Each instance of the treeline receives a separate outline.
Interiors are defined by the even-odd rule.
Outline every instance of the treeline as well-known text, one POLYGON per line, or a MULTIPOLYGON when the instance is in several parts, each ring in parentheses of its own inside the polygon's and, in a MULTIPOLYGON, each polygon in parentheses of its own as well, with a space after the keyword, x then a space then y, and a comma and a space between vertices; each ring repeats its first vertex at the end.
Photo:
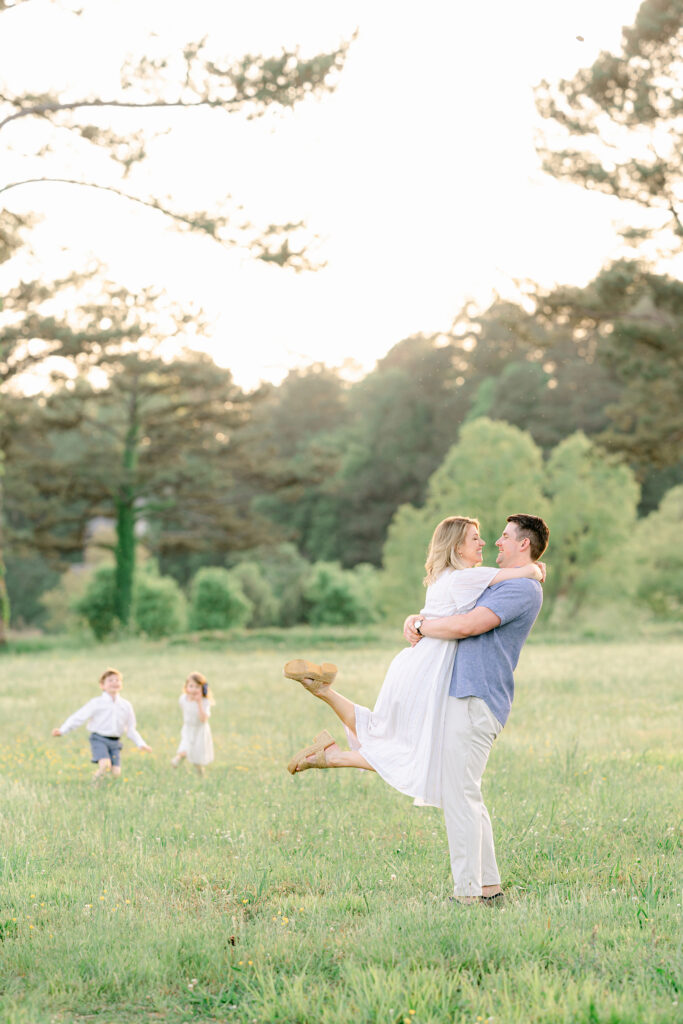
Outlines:
MULTIPOLYGON (((647 522, 666 494, 683 481, 680 452, 683 310, 683 285, 629 262, 613 264, 586 289, 541 296, 534 312, 499 302, 480 315, 462 315, 450 336, 406 338, 364 380, 351 384, 322 364, 292 372, 281 384, 246 393, 207 356, 188 352, 166 361, 157 352, 152 311, 117 294, 90 312, 89 355, 76 375, 52 375, 50 386, 39 398, 6 394, 3 409, 8 585, 15 624, 50 624, 43 596, 69 563, 81 565, 94 523, 111 522, 110 623, 128 623, 135 615, 136 557, 141 551, 150 564, 139 576, 150 584, 153 573, 176 581, 184 603, 208 566, 226 571, 234 609, 223 622, 290 625, 298 621, 352 621, 398 611, 395 595, 415 606, 425 546, 437 518, 457 512, 482 516, 489 545, 513 508, 551 509, 553 577, 546 592, 575 608, 597 593, 585 560, 599 567, 609 550, 622 550, 638 516, 647 522), (562 468, 563 484, 544 482, 543 459, 553 482, 562 468), (412 514, 420 525, 399 540, 412 514), (604 524, 622 516, 616 534, 604 524), (590 472, 599 483, 588 495, 590 472)), ((188 626, 199 621, 181 610, 173 620, 188 626)))

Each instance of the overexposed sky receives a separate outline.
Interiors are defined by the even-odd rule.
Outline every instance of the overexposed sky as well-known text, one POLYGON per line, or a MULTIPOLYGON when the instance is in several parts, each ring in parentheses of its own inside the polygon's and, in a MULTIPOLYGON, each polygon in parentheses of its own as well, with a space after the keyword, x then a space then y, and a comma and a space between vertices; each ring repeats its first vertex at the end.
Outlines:
MULTIPOLYGON (((336 367, 350 359, 364 373, 400 339, 414 333, 446 331, 466 299, 486 303, 494 290, 513 295, 515 279, 585 283, 617 249, 618 201, 543 176, 533 142, 542 123, 535 113, 532 88, 542 78, 568 77, 593 61, 601 49, 618 49, 622 24, 632 24, 640 0, 574 0, 570 5, 538 0, 492 0, 482 5, 456 0, 425 0, 420 4, 382 0, 258 0, 220 3, 204 0, 181 5, 155 0, 83 0, 79 19, 42 0, 33 0, 0 17, 0 75, 17 90, 113 94, 125 53, 177 47, 206 35, 216 53, 268 52, 299 44, 305 54, 333 47, 359 30, 335 93, 286 113, 248 122, 237 116, 177 113, 173 132, 152 144, 150 162, 132 174, 129 187, 172 195, 189 208, 208 209, 229 192, 254 224, 303 219, 319 240, 314 254, 326 266, 317 272, 298 274, 254 261, 238 250, 224 250, 209 240, 172 232, 161 216, 102 194, 62 186, 26 185, 2 196, 10 209, 44 216, 33 243, 46 272, 94 257, 108 265, 111 278, 129 287, 163 286, 176 301, 202 307, 211 324, 209 350, 246 387, 282 378, 289 368, 319 360, 336 367)), ((103 161, 83 168, 74 151, 27 163, 20 153, 46 129, 17 122, 0 134, 2 183, 32 173, 94 176, 115 183, 103 161)), ((156 115, 125 114, 117 117, 117 131, 162 126, 156 115)))

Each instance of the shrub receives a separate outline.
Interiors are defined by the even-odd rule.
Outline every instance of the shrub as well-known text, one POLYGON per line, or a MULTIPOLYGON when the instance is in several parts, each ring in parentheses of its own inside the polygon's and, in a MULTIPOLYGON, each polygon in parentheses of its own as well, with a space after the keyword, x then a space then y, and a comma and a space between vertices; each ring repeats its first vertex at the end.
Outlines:
POLYGON ((252 605, 251 615, 247 621, 247 625, 254 628, 280 625, 280 603, 276 597, 270 584, 267 580, 261 567, 258 563, 250 561, 243 561, 229 571, 230 578, 235 581, 252 605))
POLYGON ((96 638, 101 641, 113 632, 118 622, 115 611, 115 568, 111 566, 102 566, 96 570, 89 583, 83 596, 74 603, 74 610, 85 619, 96 638))
MULTIPOLYGON (((257 568, 271 591, 277 606, 277 614, 271 624, 283 627, 288 627, 305 620, 305 613, 303 593, 311 572, 311 565, 290 542, 276 545, 261 546, 243 554, 243 562, 239 562, 235 567, 238 571, 244 562, 257 568)), ((246 578, 241 586, 248 598, 255 600, 246 578)))
POLYGON ((186 627, 186 602, 181 590, 176 581, 170 577, 161 577, 147 573, 139 574, 135 584, 134 617, 137 630, 152 638, 167 636, 180 632, 186 627))
POLYGON ((213 567, 200 569, 194 577, 191 588, 191 599, 189 623, 191 629, 221 629, 245 625, 252 613, 252 603, 245 595, 239 583, 226 569, 213 567))
POLYGON ((664 496, 658 509, 639 522, 636 531, 636 557, 640 571, 637 593, 638 600, 650 608, 660 619, 679 619, 683 610, 683 559, 680 548, 680 536, 683 523, 683 484, 668 491, 664 496))
POLYGON ((352 624, 371 617, 370 595, 366 591, 366 586, 369 579, 368 566, 357 567, 361 572, 343 570, 339 564, 334 562, 319 562, 312 566, 310 578, 304 590, 308 621, 314 625, 337 625, 352 624))

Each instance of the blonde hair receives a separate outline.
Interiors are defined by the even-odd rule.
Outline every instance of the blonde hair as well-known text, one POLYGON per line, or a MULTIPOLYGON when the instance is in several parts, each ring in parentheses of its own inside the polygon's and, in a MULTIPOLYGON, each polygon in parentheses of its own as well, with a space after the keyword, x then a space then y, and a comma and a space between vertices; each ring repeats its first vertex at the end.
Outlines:
POLYGON ((198 684, 202 687, 206 687, 206 691, 204 695, 211 705, 215 705, 215 700, 209 687, 205 676, 201 673, 197 671, 190 673, 185 682, 184 687, 184 692, 186 692, 188 683, 192 681, 198 684))
POLYGON ((446 568, 461 569, 466 568, 458 553, 458 546, 463 542, 468 528, 473 525, 479 530, 479 521, 473 518, 458 516, 452 516, 446 518, 439 523, 434 531, 428 550, 425 566, 426 575, 423 581, 425 586, 431 585, 446 568))
POLYGON ((118 670, 110 667, 106 669, 101 675, 99 681, 101 687, 104 681, 107 676, 112 675, 119 677, 123 682, 123 677, 122 673, 118 670))

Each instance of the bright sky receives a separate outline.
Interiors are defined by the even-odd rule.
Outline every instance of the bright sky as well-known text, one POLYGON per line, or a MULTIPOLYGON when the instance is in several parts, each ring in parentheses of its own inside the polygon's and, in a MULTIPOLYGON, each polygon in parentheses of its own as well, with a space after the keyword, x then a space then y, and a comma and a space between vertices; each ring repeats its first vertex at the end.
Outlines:
MULTIPOLYGON (((279 381, 290 367, 321 361, 336 367, 350 359, 363 373, 404 336, 447 330, 466 299, 487 303, 494 289, 511 296, 515 280, 585 283, 617 249, 618 201, 543 176, 533 142, 542 123, 535 113, 532 90, 538 80, 568 77, 593 61, 601 49, 618 49, 622 24, 631 24, 641 0, 575 0, 570 4, 526 0, 467 3, 463 0, 326 0, 195 1, 183 5, 153 0, 83 0, 80 19, 43 0, 32 0, 0 17, 0 65, 4 79, 20 90, 114 93, 125 52, 143 52, 149 30, 164 50, 207 35, 217 53, 271 52, 300 43, 304 54, 331 48, 359 29, 336 92, 284 115, 247 122, 238 117, 177 115, 177 131, 154 144, 151 161, 130 185, 152 183, 158 195, 172 194, 189 208, 208 209, 227 192, 240 202, 252 223, 303 220, 320 239, 315 255, 327 265, 315 273, 295 275, 202 239, 171 232, 161 216, 97 193, 62 186, 28 185, 3 195, 9 209, 45 215, 33 243, 46 272, 94 257, 108 265, 110 278, 130 287, 164 286, 177 302, 202 307, 211 322, 209 350, 247 388, 263 379, 279 381)), ((18 123, 3 134, 2 182, 32 174, 96 175, 98 170, 51 159, 28 165, 18 150, 44 131, 18 123)), ((126 114, 116 127, 124 131, 154 121, 126 114)))

